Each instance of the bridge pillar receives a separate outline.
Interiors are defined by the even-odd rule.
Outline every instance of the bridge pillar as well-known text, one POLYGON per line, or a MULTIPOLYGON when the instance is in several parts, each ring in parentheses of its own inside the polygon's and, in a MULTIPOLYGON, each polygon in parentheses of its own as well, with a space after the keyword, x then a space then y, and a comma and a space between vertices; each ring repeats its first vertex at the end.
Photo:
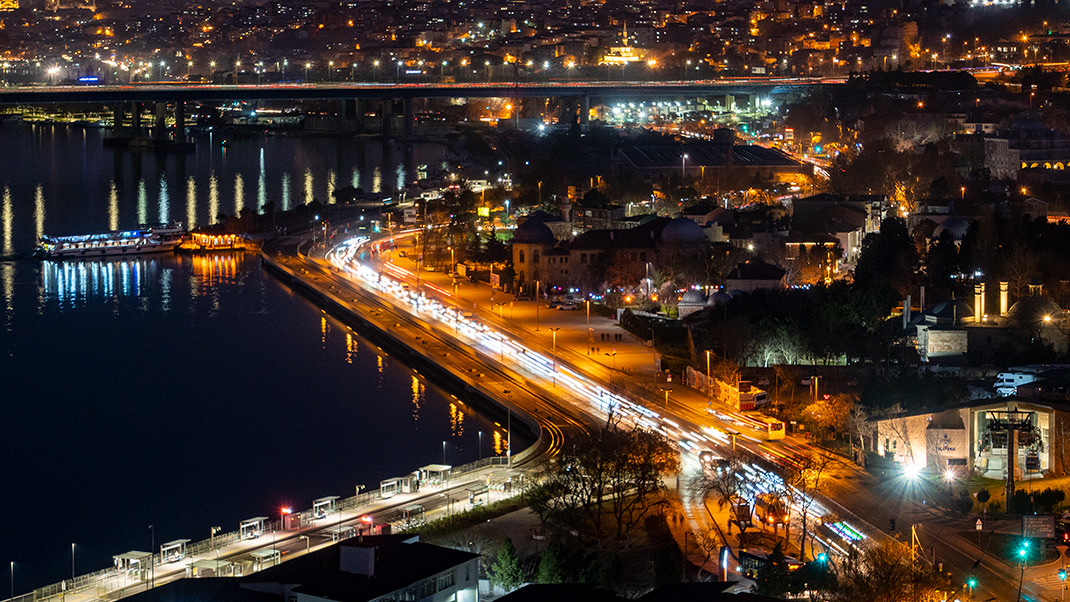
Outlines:
POLYGON ((403 100, 403 136, 407 139, 412 137, 414 132, 414 120, 413 97, 405 97, 403 100))
POLYGON ((131 127, 133 131, 133 136, 137 137, 140 136, 141 122, 141 107, 140 103, 135 102, 131 104, 131 127))
POLYGON ((113 110, 113 136, 119 136, 123 131, 124 127, 125 113, 123 104, 119 103, 113 110))
POLYGON ((185 142, 185 107, 183 101, 177 101, 175 105, 174 116, 175 114, 175 140, 179 142, 185 142))
POLYGON ((382 135, 386 138, 392 137, 393 121, 393 99, 384 99, 382 102, 382 135))
POLYGON ((559 115, 558 118, 558 125, 571 125, 573 122, 574 110, 571 97, 559 97, 558 102, 559 115))
POLYGON ((365 127, 364 119, 365 111, 365 103, 359 98, 357 99, 353 99, 355 126, 355 132, 358 134, 363 134, 365 127))
POLYGON ((579 122, 581 127, 587 127, 590 109, 590 95, 583 95, 580 99, 579 122))
POLYGON ((156 102, 154 108, 154 117, 152 137, 157 140, 167 140, 166 117, 166 103, 160 102, 156 102))

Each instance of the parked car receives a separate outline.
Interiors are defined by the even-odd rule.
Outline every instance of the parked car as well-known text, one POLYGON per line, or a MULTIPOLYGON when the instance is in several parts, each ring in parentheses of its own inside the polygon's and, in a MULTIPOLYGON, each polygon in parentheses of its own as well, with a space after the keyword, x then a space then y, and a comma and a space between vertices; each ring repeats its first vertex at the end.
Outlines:
POLYGON ((579 310, 579 305, 572 303, 562 303, 557 306, 557 310, 563 310, 567 311, 574 310, 579 310))

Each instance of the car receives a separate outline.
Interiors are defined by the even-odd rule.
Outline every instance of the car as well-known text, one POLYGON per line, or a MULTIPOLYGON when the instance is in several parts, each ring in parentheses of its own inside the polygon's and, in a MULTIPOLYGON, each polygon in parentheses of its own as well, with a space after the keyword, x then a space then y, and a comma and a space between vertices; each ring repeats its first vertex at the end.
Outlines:
POLYGON ((407 252, 403 250, 401 251, 399 251, 399 256, 403 258, 407 257, 407 252))
POLYGON ((562 310, 566 311, 577 310, 580 308, 579 305, 572 303, 562 303, 557 306, 557 310, 562 310))
POLYGON ((560 301, 550 301, 546 303, 546 307, 552 309, 557 307, 560 305, 560 301))

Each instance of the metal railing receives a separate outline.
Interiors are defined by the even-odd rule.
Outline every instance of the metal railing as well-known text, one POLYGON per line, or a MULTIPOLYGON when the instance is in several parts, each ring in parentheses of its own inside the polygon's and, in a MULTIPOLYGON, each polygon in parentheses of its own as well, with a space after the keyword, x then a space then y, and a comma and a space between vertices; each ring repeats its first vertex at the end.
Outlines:
MULTIPOLYGON (((140 580, 132 582, 124 577, 125 569, 110 567, 35 589, 31 592, 8 599, 2 602, 40 602, 81 593, 80 601, 111 600, 117 597, 108 593, 118 590, 140 591, 142 586, 146 585, 144 575, 140 580), (83 595, 90 590, 95 590, 91 596, 83 595)), ((241 538, 240 530, 224 533, 218 533, 206 539, 187 544, 185 550, 186 557, 209 554, 240 542, 241 538)), ((333 511, 341 512, 355 509, 383 499, 379 489, 372 489, 336 501, 333 511)), ((508 466, 508 457, 490 456, 477 461, 468 463, 451 469, 451 478, 459 478, 488 466, 508 466)), ((146 570, 165 564, 165 558, 157 551, 153 551, 146 570)), ((294 513, 304 525, 315 517, 314 509, 310 508, 294 513)), ((283 530, 283 518, 265 521, 264 530, 283 530)))

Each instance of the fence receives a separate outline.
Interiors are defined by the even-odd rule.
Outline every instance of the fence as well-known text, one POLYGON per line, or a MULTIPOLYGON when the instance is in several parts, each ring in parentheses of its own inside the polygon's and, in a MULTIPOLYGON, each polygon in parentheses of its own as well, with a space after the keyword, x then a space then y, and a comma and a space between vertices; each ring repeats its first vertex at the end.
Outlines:
MULTIPOLYGON (((113 566, 90 573, 76 576, 71 579, 34 589, 32 593, 22 594, 3 602, 34 602, 45 601, 75 594, 84 594, 78 602, 91 602, 97 600, 112 600, 122 596, 115 596, 113 591, 126 589, 133 593, 141 590, 122 578, 124 571, 113 566), (84 596, 89 590, 96 590, 93 595, 84 596)), ((214 550, 221 549, 239 542, 241 538, 239 530, 215 535, 203 540, 187 544, 185 554, 189 557, 208 554, 214 550)), ((336 501, 336 510, 343 511, 355 509, 382 499, 379 489, 373 489, 336 501)), ((451 476, 460 477, 488 466, 507 466, 509 461, 508 457, 492 456, 451 469, 451 476)), ((315 516, 312 508, 295 513, 302 524, 309 522, 315 516)), ((265 522, 265 530, 282 530, 282 518, 265 522)), ((153 551, 149 567, 161 566, 164 559, 158 551, 153 551)))

